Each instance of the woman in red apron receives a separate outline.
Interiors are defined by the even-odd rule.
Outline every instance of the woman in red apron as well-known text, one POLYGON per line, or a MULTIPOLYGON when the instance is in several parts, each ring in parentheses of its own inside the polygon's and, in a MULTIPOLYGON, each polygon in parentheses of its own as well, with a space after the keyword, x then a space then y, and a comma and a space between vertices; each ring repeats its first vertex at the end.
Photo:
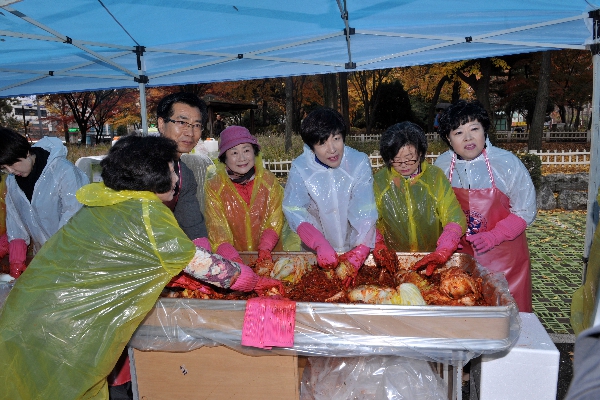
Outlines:
POLYGON ((521 312, 532 312, 530 260, 525 231, 527 226, 532 223, 537 212, 534 187, 527 170, 518 158, 509 152, 492 146, 486 139, 490 122, 484 107, 478 102, 469 103, 462 101, 450 107, 442 117, 440 123, 440 137, 452 148, 437 159, 435 165, 443 169, 450 180, 458 200, 467 218, 467 233, 461 240, 462 252, 472 255, 483 266, 492 271, 504 273, 511 293, 521 312))

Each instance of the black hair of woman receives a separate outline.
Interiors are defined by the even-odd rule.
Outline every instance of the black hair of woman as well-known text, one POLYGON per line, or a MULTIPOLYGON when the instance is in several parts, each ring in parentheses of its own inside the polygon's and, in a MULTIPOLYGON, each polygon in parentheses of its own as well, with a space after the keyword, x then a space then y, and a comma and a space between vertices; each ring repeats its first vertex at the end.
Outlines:
POLYGON ((0 127, 0 165, 11 165, 28 156, 31 146, 27 139, 17 132, 9 128, 4 127, 0 127))
POLYGON ((410 122, 402 122, 391 126, 382 134, 380 141, 380 154, 385 164, 388 168, 392 168, 392 161, 396 156, 402 147, 409 145, 413 145, 417 151, 419 158, 419 163, 424 162, 428 146, 427 139, 425 133, 417 124, 410 122))
POLYGON ((177 144, 172 140, 164 137, 150 136, 146 137, 128 136, 117 141, 106 156, 101 162, 102 171, 101 175, 105 185, 114 190, 124 190, 147 191, 158 193, 168 192, 172 188, 171 171, 168 164, 178 159, 177 144))
POLYGON ((439 120, 439 125, 438 132, 441 138, 451 148, 448 137, 451 131, 456 129, 460 126, 473 121, 478 121, 484 129, 486 140, 491 123, 489 116, 483 105, 477 100, 469 102, 461 100, 450 106, 442 115, 439 120))
POLYGON ((314 145, 326 142, 331 135, 341 134, 344 141, 346 136, 346 126, 342 115, 334 109, 322 107, 313 111, 302 121, 301 128, 301 135, 302 139, 312 150, 314 145))

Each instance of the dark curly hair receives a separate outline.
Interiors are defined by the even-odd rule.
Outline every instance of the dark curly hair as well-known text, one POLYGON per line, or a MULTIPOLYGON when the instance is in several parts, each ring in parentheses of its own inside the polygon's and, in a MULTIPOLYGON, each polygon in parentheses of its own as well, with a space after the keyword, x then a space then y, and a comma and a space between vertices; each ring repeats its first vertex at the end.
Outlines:
POLYGON ((207 122, 208 116, 207 107, 205 102, 193 93, 183 92, 179 92, 168 95, 161 99, 157 107, 157 119, 160 118, 164 120, 170 119, 173 115, 173 104, 178 103, 183 103, 189 105, 187 106, 198 108, 201 114, 201 122, 204 128, 207 122))
POLYGON ((487 112, 481 103, 478 101, 467 102, 462 99, 448 108, 439 119, 439 123, 438 132, 442 140, 450 147, 449 136, 450 132, 456 129, 460 126, 469 122, 478 121, 482 125, 485 134, 485 138, 487 138, 489 128, 491 123, 487 112))
POLYGON ((148 191, 156 193, 164 193, 172 189, 171 172, 168 164, 178 159, 177 145, 175 141, 164 137, 152 136, 145 137, 133 136, 127 136, 118 140, 110 150, 108 154, 101 162, 102 171, 101 175, 105 185, 114 190, 125 190, 148 191))
POLYGON ((4 166, 5 165, 9 166, 17 162, 21 159, 26 158, 31 148, 31 145, 25 137, 13 130, 5 127, 0 127, 0 165, 4 166))
POLYGON ((312 150, 315 144, 322 144, 329 139, 330 135, 341 134, 345 142, 346 128, 342 115, 337 111, 330 108, 323 107, 313 111, 302 121, 301 128, 301 136, 305 144, 307 144, 312 150))
POLYGON ((385 164, 388 168, 392 168, 392 161, 396 156, 402 147, 409 145, 413 145, 417 151, 419 158, 419 163, 424 162, 428 146, 426 135, 422 129, 417 125, 411 122, 402 122, 391 126, 382 134, 380 141, 380 154, 385 164))

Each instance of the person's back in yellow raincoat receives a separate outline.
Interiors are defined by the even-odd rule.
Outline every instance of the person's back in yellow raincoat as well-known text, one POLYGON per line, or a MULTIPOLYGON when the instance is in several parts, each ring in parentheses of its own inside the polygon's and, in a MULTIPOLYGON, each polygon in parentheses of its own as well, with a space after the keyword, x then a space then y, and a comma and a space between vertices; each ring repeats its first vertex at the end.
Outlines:
MULTIPOLYGON (((255 158, 255 174, 250 205, 241 197, 228 175, 224 163, 219 163, 214 167, 210 167, 207 173, 207 180, 205 186, 205 213, 208 235, 212 247, 215 252, 220 244, 229 242, 237 251, 257 251, 263 232, 268 229, 273 230, 281 238, 281 234, 284 223, 284 215, 282 210, 283 188, 273 173, 263 167, 262 158, 258 154, 255 158)), ((281 251, 281 239, 274 251, 281 251)))
POLYGON ((421 173, 411 178, 405 178, 392 168, 383 168, 374 175, 374 193, 379 216, 377 227, 383 236, 388 247, 398 252, 431 252, 436 250, 436 244, 445 226, 452 221, 459 224, 464 232, 466 228, 466 219, 447 178, 440 169, 423 161, 421 165, 421 173))
POLYGON ((172 277, 181 271, 195 255, 196 247, 179 227, 172 213, 153 192, 129 191, 114 191, 99 183, 84 186, 76 196, 85 206, 43 246, 27 269, 17 281, 0 313, 0 399, 109 399, 106 379, 138 325, 153 306, 162 290, 172 277))

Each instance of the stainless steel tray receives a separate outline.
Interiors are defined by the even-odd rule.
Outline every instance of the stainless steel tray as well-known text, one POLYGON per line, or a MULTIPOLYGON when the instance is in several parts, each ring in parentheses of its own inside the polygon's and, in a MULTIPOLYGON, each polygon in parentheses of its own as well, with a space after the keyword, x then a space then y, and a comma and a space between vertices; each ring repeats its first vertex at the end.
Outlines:
MULTIPOLYGON (((508 349, 516 340, 520 332, 518 310, 503 276, 491 274, 467 254, 454 254, 446 265, 463 267, 475 276, 482 278, 484 295, 493 306, 458 307, 454 306, 414 306, 343 304, 300 302, 296 303, 296 319, 294 348, 278 348, 269 352, 240 345, 246 301, 181 299, 161 298, 136 332, 131 342, 132 346, 141 350, 180 351, 189 351, 205 345, 225 345, 247 354, 294 354, 316 356, 400 355, 443 362, 464 361, 483 353, 491 353, 508 349)), ((427 253, 397 253, 401 264, 408 268, 427 253)), ((275 253, 274 258, 300 255, 314 263, 314 253, 275 253)), ((256 253, 242 253, 245 262, 251 262, 256 253)), ((370 255, 365 264, 374 263, 370 255)))

